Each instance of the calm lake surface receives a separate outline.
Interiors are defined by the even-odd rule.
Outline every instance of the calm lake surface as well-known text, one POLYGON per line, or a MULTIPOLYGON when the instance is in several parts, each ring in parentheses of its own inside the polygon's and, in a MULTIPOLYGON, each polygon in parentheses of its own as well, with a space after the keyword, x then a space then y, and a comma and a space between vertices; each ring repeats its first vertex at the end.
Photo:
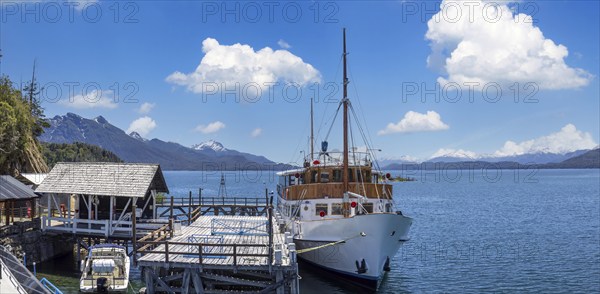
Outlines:
MULTIPOLYGON (((391 174, 413 177, 415 182, 393 182, 395 201, 404 214, 414 218, 410 241, 405 244, 392 261, 392 270, 388 273, 379 289, 379 293, 466 292, 541 292, 545 293, 586 292, 600 292, 600 169, 586 170, 475 170, 406 172, 396 171, 391 174)), ((220 172, 165 171, 165 177, 172 195, 186 197, 191 189, 196 196, 199 187, 203 187, 203 196, 218 195, 220 172)), ((276 179, 272 172, 233 172, 225 172, 228 196, 249 197, 264 196, 265 187, 275 191, 276 179)), ((66 293, 76 293, 78 288, 78 275, 73 258, 69 255, 38 266, 38 274, 54 282, 66 293)), ((359 293, 360 289, 347 287, 332 277, 300 263, 301 293, 359 293)), ((132 278, 139 278, 139 271, 132 270, 132 278)), ((133 282, 135 290, 142 286, 142 282, 133 282)))

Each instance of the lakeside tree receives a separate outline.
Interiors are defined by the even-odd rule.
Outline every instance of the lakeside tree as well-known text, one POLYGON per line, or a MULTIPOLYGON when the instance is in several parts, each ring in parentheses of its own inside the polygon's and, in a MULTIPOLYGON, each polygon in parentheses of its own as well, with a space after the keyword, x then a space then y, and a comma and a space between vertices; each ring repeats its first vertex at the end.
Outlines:
POLYGON ((42 133, 46 123, 43 113, 43 109, 40 104, 38 97, 39 92, 37 82, 33 79, 29 84, 29 97, 24 96, 22 92, 14 87, 12 81, 6 76, 0 76, 0 174, 7 174, 15 176, 21 173, 39 173, 48 172, 48 167, 42 155, 40 144, 37 139, 37 136, 42 133))

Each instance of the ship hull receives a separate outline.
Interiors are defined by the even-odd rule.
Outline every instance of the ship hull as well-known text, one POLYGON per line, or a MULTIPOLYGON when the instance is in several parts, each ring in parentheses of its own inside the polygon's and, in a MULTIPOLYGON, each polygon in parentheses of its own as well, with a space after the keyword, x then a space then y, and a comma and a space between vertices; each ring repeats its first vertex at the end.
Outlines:
POLYGON ((412 222, 411 218, 399 214, 383 213, 375 214, 359 215, 348 218, 332 219, 302 222, 298 222, 298 233, 295 237, 294 241, 300 253, 298 258, 337 274, 342 275, 363 286, 376 289, 391 260, 404 242, 408 240, 408 233, 412 222), (332 245, 335 241, 340 243, 332 245))

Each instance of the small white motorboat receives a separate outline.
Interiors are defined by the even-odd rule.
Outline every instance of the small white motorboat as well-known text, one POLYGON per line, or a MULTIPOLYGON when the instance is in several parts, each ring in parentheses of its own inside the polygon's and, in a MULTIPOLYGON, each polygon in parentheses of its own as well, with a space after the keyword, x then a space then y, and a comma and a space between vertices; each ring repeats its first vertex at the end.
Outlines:
POLYGON ((113 244, 103 244, 90 247, 88 256, 82 262, 81 267, 82 273, 80 281, 80 291, 88 293, 126 293, 127 291, 129 280, 130 260, 125 247, 113 244))

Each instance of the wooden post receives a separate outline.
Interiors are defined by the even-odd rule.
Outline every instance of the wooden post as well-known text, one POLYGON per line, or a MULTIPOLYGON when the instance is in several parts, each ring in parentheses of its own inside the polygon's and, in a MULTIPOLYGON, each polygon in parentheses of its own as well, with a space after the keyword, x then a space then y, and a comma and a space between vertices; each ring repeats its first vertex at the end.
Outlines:
POLYGON ((199 188, 199 195, 198 193, 199 197, 199 206, 201 206, 202 202, 202 188, 199 188))
POLYGON ((153 219, 156 219, 157 208, 156 207, 156 192, 155 190, 151 190, 152 203, 152 207, 153 211, 152 216, 153 219))
POLYGON ((198 244, 199 260, 199 264, 202 265, 203 263, 202 247, 201 243, 198 244))
POLYGON ((31 220, 33 221, 35 217, 36 213, 36 198, 33 198, 31 201, 31 220))
POLYGON ((137 240, 136 217, 136 209, 137 207, 135 201, 132 207, 132 234, 133 232, 132 241, 133 253, 134 265, 138 264, 137 263, 137 240))
POLYGON ((170 218, 169 221, 169 230, 170 238, 173 238, 174 234, 174 222, 173 218, 170 218))
POLYGON ((171 196, 170 205, 170 217, 168 218, 173 219, 174 207, 174 198, 175 197, 171 196))
MULTIPOLYGON (((90 195, 88 195, 88 220, 92 220, 91 219, 92 211, 92 196, 90 195)), ((91 223, 88 221, 88 229, 91 229, 91 223)))
POLYGON ((235 268, 237 265, 237 244, 234 243, 233 246, 233 264, 235 268))
POLYGON ((165 244, 164 243, 165 249, 165 263, 169 263, 169 244, 168 240, 164 242, 165 244))
POLYGON ((5 209, 5 215, 6 225, 8 226, 10 223, 10 201, 8 201, 4 203, 5 209))
POLYGON ((191 216, 192 208, 192 192, 190 189, 189 193, 189 197, 188 214, 188 225, 191 225, 192 219, 192 214, 191 216))
POLYGON ((109 223, 108 221, 109 228, 109 232, 112 236, 113 230, 112 226, 113 220, 114 210, 115 196, 110 196, 109 218, 109 223))
POLYGON ((269 241, 268 248, 268 255, 269 253, 268 260, 269 267, 270 269, 272 264, 273 242, 273 224, 272 213, 273 215, 272 207, 268 207, 268 233, 269 238, 268 243, 269 241))

